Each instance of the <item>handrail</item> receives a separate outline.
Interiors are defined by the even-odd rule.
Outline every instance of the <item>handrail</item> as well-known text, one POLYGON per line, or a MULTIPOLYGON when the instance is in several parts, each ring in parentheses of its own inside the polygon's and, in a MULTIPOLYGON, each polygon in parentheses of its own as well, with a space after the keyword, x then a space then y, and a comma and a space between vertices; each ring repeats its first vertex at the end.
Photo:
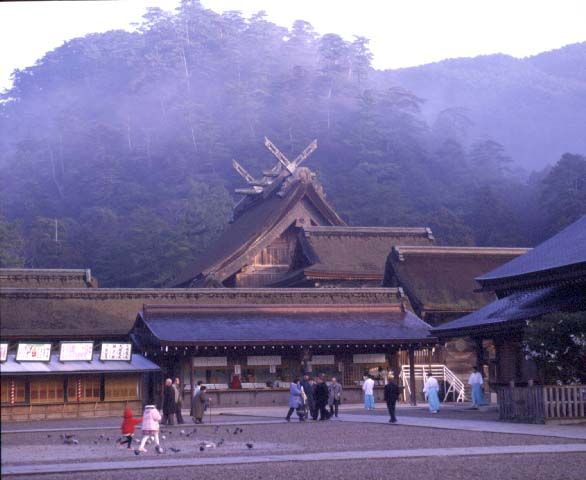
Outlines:
MULTIPOLYGON (((465 383, 453 373, 446 365, 440 364, 425 365, 421 364, 419 365, 414 365, 414 373, 416 379, 424 380, 428 372, 443 379, 444 384, 449 384, 449 388, 445 391, 444 400, 445 402, 450 393, 456 395, 456 402, 465 402, 465 383)), ((405 402, 407 399, 407 394, 411 394, 410 384, 408 380, 410 367, 409 365, 402 365, 400 377, 403 381, 404 388, 403 393, 405 402)))

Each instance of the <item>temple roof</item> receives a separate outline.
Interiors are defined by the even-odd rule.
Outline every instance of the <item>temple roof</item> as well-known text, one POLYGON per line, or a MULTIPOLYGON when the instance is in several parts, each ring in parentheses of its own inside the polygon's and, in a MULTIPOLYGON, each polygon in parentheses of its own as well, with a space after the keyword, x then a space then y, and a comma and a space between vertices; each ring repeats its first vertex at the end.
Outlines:
POLYGON ((412 313, 404 310, 400 304, 382 304, 378 305, 317 305, 213 306, 188 307, 146 306, 138 316, 132 335, 140 345, 173 345, 180 346, 282 344, 327 343, 359 342, 364 343, 386 343, 433 340, 429 337, 429 326, 412 313))
POLYGON ((256 198, 246 198, 247 205, 228 226, 220 237, 208 251, 186 270, 178 275, 173 283, 177 287, 194 286, 205 286, 209 278, 221 282, 240 269, 253 259, 255 255, 277 238, 292 224, 294 224, 301 213, 298 209, 303 208, 314 217, 316 222, 329 225, 344 225, 343 221, 326 201, 323 194, 310 178, 296 178, 288 185, 285 192, 281 189, 273 188, 266 196, 260 195, 256 198))
POLYGON ((548 282, 555 278, 562 280, 569 280, 586 275, 586 215, 554 236, 539 245, 527 253, 483 275, 477 277, 477 281, 481 283, 484 289, 497 290, 503 288, 521 286, 528 287, 541 285, 544 281, 548 282))
POLYGON ((304 226, 300 232, 299 237, 299 246, 305 265, 288 274, 278 285, 294 284, 303 279, 368 279, 382 281, 384 273, 384 263, 390 249, 396 244, 425 245, 433 245, 434 238, 429 228, 419 227, 360 227, 338 226, 304 226))
POLYGON ((531 291, 519 291, 493 302, 474 312, 435 328, 431 331, 434 335, 449 336, 465 336, 469 334, 492 331, 501 331, 506 328, 520 328, 524 326, 526 321, 548 313, 584 311, 586 315, 586 283, 580 285, 549 287, 531 291))
POLYGON ((78 340, 121 339, 126 337, 144 304, 189 305, 230 305, 283 304, 295 305, 344 304, 362 304, 401 303, 406 300, 398 289, 294 289, 228 289, 103 289, 99 288, 85 289, 17 289, 5 288, 0 291, 0 335, 3 340, 27 340, 44 339, 65 340, 74 339, 78 340))
POLYGON ((478 284, 474 281, 475 277, 517 257, 528 251, 524 248, 447 247, 431 246, 394 246, 387 259, 384 286, 402 287, 416 310, 422 315, 422 311, 451 312, 470 312, 494 300, 494 294, 486 292, 477 293, 478 284))

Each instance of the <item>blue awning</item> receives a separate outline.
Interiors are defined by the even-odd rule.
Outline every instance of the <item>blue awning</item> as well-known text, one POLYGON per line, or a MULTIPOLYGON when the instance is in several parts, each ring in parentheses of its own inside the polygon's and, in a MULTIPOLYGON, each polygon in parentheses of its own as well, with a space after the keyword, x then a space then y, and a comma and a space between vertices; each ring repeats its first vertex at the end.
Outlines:
POLYGON ((82 361, 60 362, 58 358, 58 354, 52 354, 49 362, 16 362, 15 358, 15 354, 9 354, 6 362, 0 363, 0 375, 11 375, 78 374, 119 373, 138 373, 160 371, 158 366, 140 354, 132 354, 132 359, 130 362, 124 361, 100 361, 99 357, 99 353, 94 353, 92 361, 88 362, 82 361))

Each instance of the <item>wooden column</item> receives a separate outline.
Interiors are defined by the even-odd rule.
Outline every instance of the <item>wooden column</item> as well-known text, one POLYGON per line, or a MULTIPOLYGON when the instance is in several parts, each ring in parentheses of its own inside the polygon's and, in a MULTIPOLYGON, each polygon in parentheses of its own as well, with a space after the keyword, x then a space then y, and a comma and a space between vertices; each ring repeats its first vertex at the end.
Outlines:
POLYGON ((476 365, 479 371, 483 373, 484 358, 483 339, 478 337, 474 338, 477 359, 476 360, 476 365))
POLYGON ((409 374, 410 396, 410 404, 414 406, 418 405, 417 404, 416 397, 416 392, 415 369, 415 350, 413 346, 409 346, 408 350, 409 366, 409 374))

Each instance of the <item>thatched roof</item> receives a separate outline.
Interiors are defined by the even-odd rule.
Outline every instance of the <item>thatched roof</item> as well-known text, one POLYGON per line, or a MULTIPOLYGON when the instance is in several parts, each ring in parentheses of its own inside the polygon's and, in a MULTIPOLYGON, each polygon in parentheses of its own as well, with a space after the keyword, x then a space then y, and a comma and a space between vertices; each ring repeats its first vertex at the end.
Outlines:
POLYGON ((428 247, 396 246, 388 256, 383 285, 403 288, 416 311, 422 316, 425 311, 446 312, 471 312, 493 301, 496 297, 491 293, 485 292, 481 293, 474 291, 479 288, 474 278, 527 252, 524 248, 447 247, 428 247))
POLYGON ((294 285, 309 279, 336 279, 347 280, 354 279, 373 280, 381 284, 383 279, 385 260, 392 247, 399 244, 422 245, 433 245, 434 239, 430 229, 422 227, 360 227, 338 226, 310 226, 302 228, 299 235, 299 246, 295 261, 297 268, 277 284, 282 285, 294 285))

